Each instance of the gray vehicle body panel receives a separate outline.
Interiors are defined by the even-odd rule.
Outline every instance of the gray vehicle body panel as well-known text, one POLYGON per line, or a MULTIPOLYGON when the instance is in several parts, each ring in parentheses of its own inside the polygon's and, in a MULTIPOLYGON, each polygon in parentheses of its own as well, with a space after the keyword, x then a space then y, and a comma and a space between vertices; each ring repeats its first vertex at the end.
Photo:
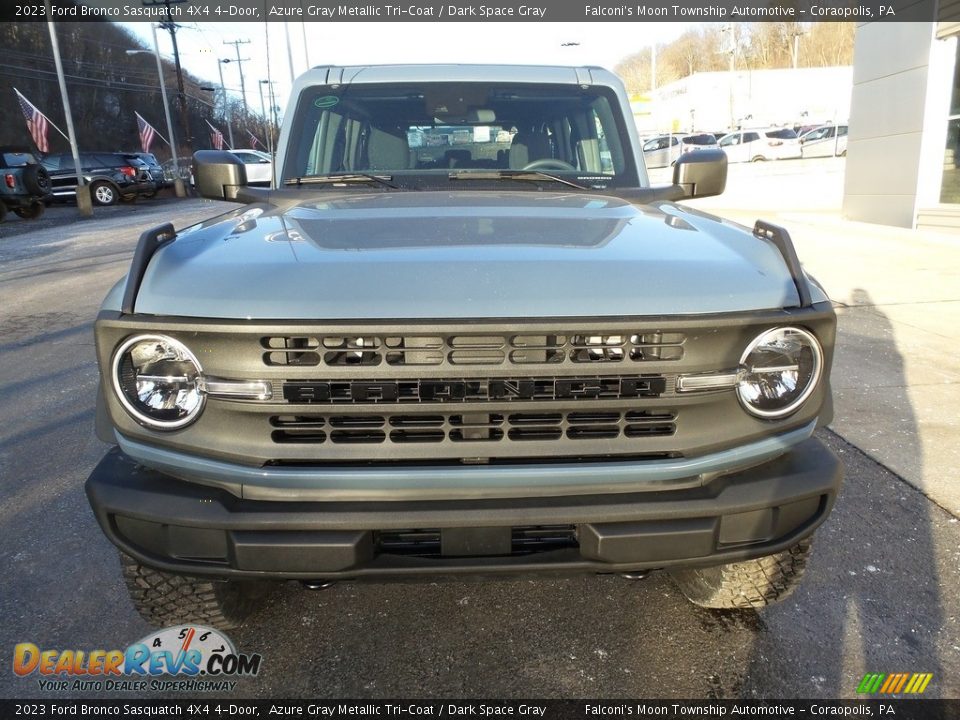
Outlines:
MULTIPOLYGON (((669 203, 638 207, 618 199, 595 194, 485 191, 435 192, 357 192, 343 190, 324 193, 293 207, 250 206, 182 230, 175 241, 157 251, 145 273, 135 307, 137 313, 198 318, 313 320, 606 317, 702 314, 796 307, 799 303, 796 287, 778 249, 739 225, 669 203)), ((118 309, 118 292, 110 293, 103 309, 118 309)), ((827 298, 814 285, 814 303, 827 298)))

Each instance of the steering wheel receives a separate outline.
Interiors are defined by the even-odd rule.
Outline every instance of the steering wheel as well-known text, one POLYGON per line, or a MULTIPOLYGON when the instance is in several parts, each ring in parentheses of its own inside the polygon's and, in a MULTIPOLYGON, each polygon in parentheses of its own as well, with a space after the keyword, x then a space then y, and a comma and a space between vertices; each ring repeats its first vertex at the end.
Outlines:
POLYGON ((559 159, 549 158, 544 158, 530 162, 521 169, 525 171, 547 170, 551 169, 578 172, 577 168, 571 164, 559 159))

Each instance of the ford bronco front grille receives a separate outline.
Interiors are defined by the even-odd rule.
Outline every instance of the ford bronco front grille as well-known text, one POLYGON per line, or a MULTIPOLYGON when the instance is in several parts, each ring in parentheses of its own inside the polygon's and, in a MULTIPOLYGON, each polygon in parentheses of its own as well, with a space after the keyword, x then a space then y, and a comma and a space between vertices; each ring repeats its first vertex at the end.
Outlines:
POLYGON ((283 397, 287 402, 297 404, 323 404, 464 403, 538 401, 614 400, 645 397, 658 397, 665 392, 667 383, 663 376, 651 375, 629 376, 562 377, 556 378, 530 377, 463 379, 355 380, 330 381, 326 380, 287 381, 283 383, 283 397))
POLYGON ((622 411, 423 414, 382 415, 372 414, 338 415, 303 414, 271 416, 272 441, 279 444, 380 444, 441 443, 448 440, 455 443, 472 442, 509 442, 573 440, 615 440, 619 438, 663 437, 672 435, 676 432, 675 413, 645 410, 622 411))
POLYGON ((263 362, 269 366, 407 366, 444 366, 560 364, 569 363, 582 364, 673 361, 683 359, 685 336, 680 333, 648 332, 581 332, 565 334, 491 334, 407 335, 387 336, 370 334, 327 336, 293 335, 262 337, 261 342, 263 362))

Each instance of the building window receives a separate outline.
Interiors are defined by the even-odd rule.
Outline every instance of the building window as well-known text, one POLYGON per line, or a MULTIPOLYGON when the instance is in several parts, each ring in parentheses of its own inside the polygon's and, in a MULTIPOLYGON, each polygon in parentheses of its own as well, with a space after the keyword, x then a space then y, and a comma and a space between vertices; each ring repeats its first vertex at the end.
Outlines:
POLYGON ((940 203, 960 204, 960 42, 957 46, 958 55, 955 68, 947 130, 946 144, 940 198, 940 203))

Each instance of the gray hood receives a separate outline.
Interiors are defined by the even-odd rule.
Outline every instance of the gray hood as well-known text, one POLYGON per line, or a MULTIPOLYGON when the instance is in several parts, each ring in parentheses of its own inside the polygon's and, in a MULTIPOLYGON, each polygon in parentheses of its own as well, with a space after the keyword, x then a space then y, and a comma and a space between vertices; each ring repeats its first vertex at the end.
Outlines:
POLYGON ((136 303, 136 312, 185 317, 308 320, 604 317, 691 314, 772 309, 799 305, 796 289, 776 247, 734 224, 669 203, 639 207, 611 197, 567 193, 473 192, 398 192, 324 193, 293 207, 249 206, 180 231, 176 240, 159 251, 148 266, 136 303))

